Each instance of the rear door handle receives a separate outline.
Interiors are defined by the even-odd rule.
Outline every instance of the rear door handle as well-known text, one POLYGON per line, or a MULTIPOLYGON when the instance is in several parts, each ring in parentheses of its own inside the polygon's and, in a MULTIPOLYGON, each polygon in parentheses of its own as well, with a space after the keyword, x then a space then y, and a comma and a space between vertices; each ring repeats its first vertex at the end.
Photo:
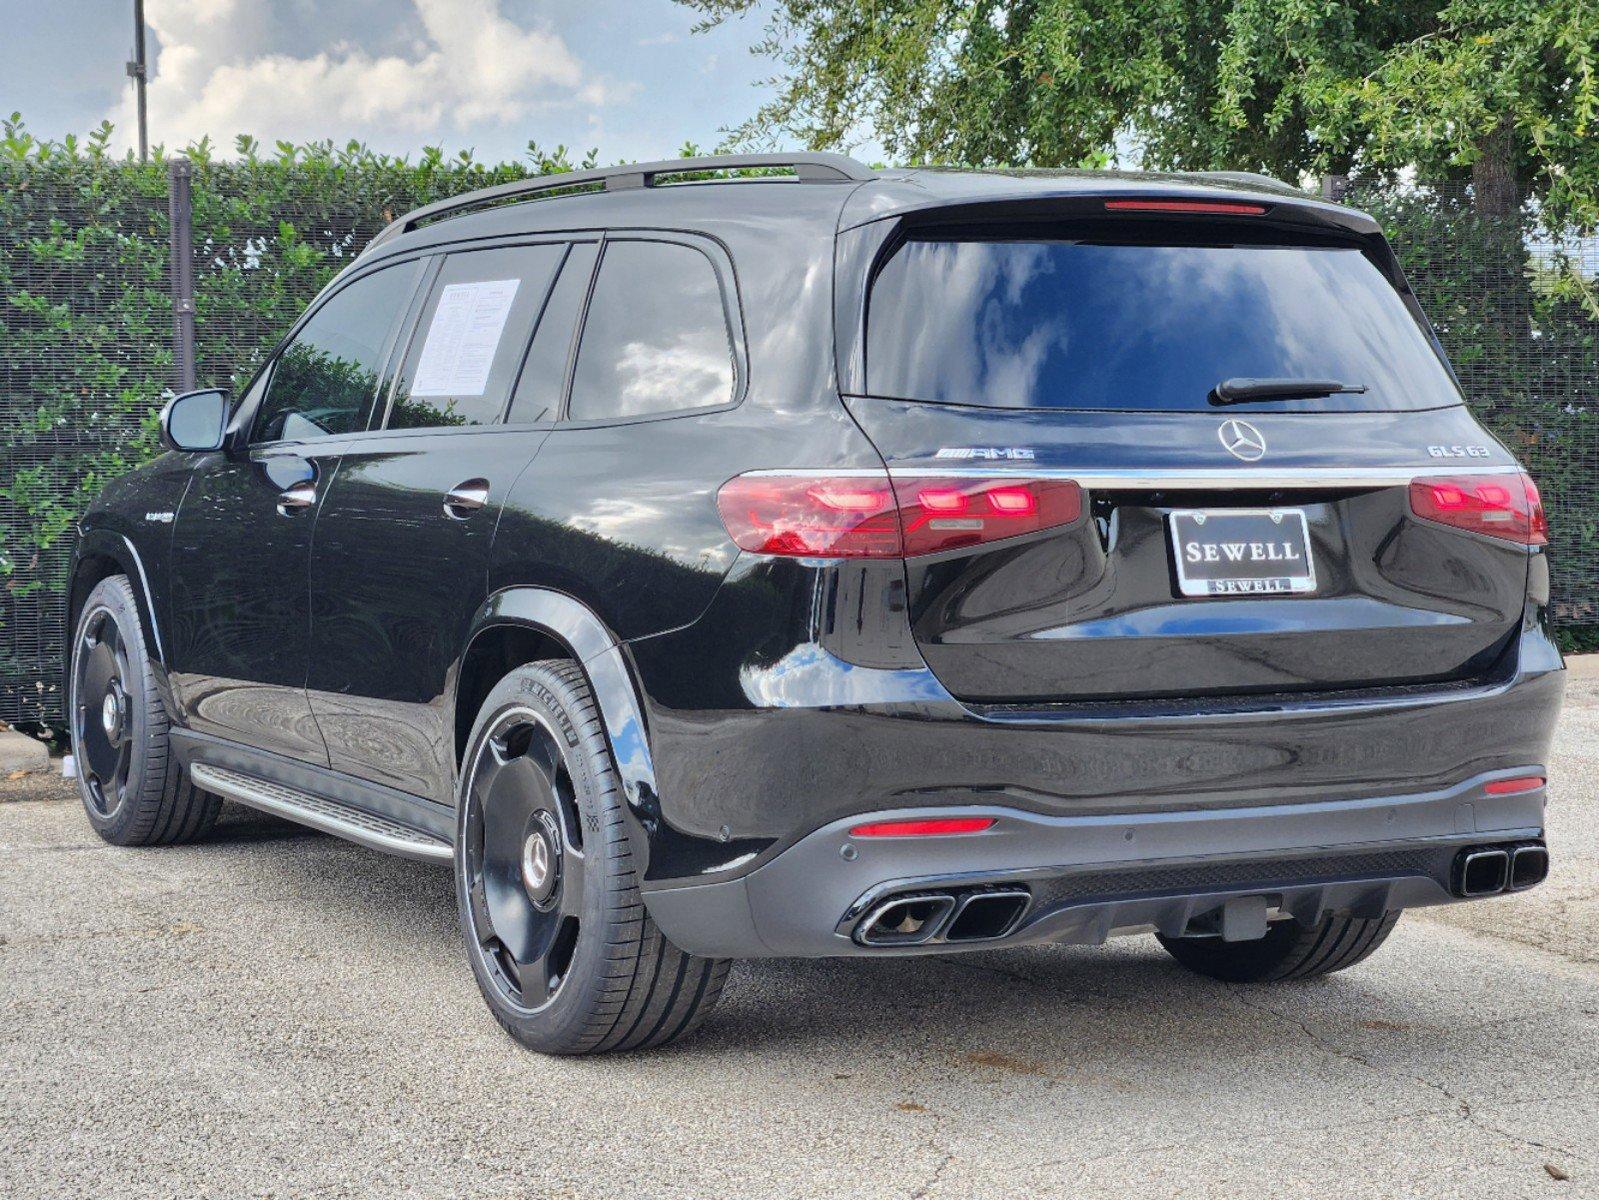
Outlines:
POLYGON ((486 479, 474 478, 462 482, 454 487, 446 494, 443 506, 444 515, 457 520, 466 520, 474 513, 483 508, 488 498, 489 484, 486 479))
POLYGON ((277 509, 281 515, 290 516, 315 505, 317 497, 315 481, 305 481, 291 486, 281 491, 278 498, 277 509))

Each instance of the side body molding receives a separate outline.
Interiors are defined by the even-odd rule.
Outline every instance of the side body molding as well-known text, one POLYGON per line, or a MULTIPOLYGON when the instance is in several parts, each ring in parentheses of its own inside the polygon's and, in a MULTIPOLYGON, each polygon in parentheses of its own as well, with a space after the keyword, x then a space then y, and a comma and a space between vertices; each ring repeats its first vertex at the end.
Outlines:
MULTIPOLYGON (((660 828, 661 818, 655 770, 639 693, 623 647, 595 613, 570 595, 543 588, 511 587, 490 595, 474 618, 462 660, 480 635, 497 626, 518 626, 546 634, 566 646, 583 669, 592 688, 623 785, 627 813, 636 833, 635 845, 646 852, 660 828)), ((450 697, 454 708, 459 684, 458 674, 450 697)), ((639 865, 642 876, 647 869, 647 861, 639 865)))

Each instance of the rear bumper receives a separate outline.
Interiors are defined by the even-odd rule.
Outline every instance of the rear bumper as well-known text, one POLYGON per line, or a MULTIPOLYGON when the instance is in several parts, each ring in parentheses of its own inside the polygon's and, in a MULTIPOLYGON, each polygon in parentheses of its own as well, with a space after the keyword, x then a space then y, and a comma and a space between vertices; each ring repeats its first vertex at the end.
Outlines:
POLYGON ((1531 607, 1519 638, 1503 656, 1503 674, 1471 684, 1385 689, 1376 694, 1254 696, 1046 710, 979 709, 955 699, 925 665, 903 621, 903 579, 895 564, 750 560, 737 563, 709 609, 694 625, 616 647, 639 685, 650 756, 626 786, 648 853, 642 890, 653 917, 680 946, 704 954, 743 956, 914 952, 865 948, 852 940, 848 914, 891 888, 1025 886, 1030 907, 1006 941, 1097 941, 1128 924, 1182 931, 1200 903, 1269 892, 1294 914, 1407 907, 1449 901, 1450 862, 1462 847, 1541 838, 1544 791, 1495 797, 1483 789, 1493 779, 1543 774, 1564 688, 1564 666, 1531 607), (848 842, 847 829, 869 817, 991 815, 997 824, 980 835, 848 842))
POLYGON ((882 816, 984 815, 997 822, 984 833, 946 837, 862 839, 847 834, 859 817, 831 821, 742 877, 707 884, 647 890, 648 909, 667 936, 690 953, 729 957, 875 955, 937 952, 1043 942, 1099 943, 1118 930, 1150 927, 1176 936, 1242 897, 1265 897, 1267 907, 1311 921, 1330 911, 1363 915, 1453 901, 1450 874, 1459 852, 1469 847, 1520 843, 1542 838, 1545 790, 1492 796, 1485 784, 1537 768, 1483 773, 1449 788, 1398 795, 1189 811, 1046 816, 1007 807, 979 806, 902 809, 882 816), (863 916, 888 896, 941 890, 958 894, 999 887, 1027 892, 1027 905, 1005 936, 984 940, 881 947, 863 946, 852 936, 863 916))

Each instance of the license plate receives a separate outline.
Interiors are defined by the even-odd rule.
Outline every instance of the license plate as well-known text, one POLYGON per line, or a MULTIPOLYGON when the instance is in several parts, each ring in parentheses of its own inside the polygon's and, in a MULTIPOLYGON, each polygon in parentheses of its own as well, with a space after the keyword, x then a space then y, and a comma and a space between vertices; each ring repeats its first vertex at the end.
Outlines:
POLYGON ((1169 530, 1180 590, 1184 596, 1287 594, 1315 591, 1316 581, 1306 518, 1302 509, 1180 510, 1169 513, 1169 530))

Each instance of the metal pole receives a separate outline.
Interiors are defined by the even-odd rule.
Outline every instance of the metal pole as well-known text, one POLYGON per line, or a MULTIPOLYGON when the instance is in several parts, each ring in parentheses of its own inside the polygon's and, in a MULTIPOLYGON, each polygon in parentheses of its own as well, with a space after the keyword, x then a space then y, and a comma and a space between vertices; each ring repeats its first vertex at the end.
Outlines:
POLYGON ((148 144, 146 90, 147 71, 144 8, 144 0, 134 0, 135 39, 134 44, 134 59, 126 64, 127 75, 134 79, 136 95, 139 154, 141 162, 148 160, 148 144))
POLYGON ((194 390, 196 386, 195 336, 191 187, 193 167, 189 159, 178 155, 169 161, 169 224, 172 304, 174 328, 174 365, 177 393, 194 390))

